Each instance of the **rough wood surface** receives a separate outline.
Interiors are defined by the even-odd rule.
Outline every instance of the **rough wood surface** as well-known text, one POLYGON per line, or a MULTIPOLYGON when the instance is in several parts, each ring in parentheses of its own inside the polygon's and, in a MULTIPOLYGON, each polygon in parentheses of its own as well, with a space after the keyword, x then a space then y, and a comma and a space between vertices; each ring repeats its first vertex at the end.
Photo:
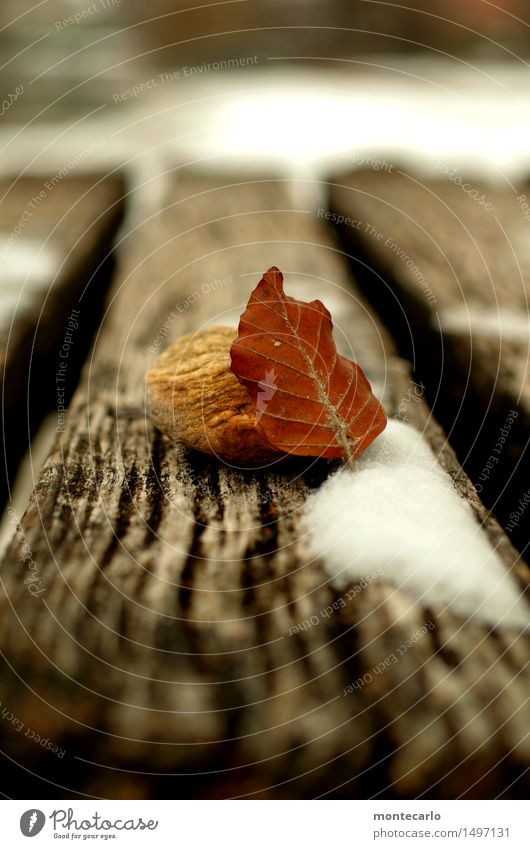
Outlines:
POLYGON ((2 382, 2 472, 0 476, 0 508, 6 499, 9 485, 32 433, 47 411, 58 407, 58 400, 66 403, 77 383, 79 367, 83 361, 96 326, 102 298, 110 273, 109 251, 123 210, 123 182, 118 178, 88 177, 84 178, 56 177, 24 178, 0 181, 0 371, 2 382), (67 320, 73 309, 78 309, 76 325, 66 356, 60 354, 68 331, 67 320), (60 362, 69 358, 61 388, 65 390, 59 397, 56 377, 60 362))
MULTIPOLYGON (((450 179, 425 180, 397 168, 391 171, 360 170, 333 180, 330 190, 331 219, 339 223, 340 234, 359 271, 366 292, 400 343, 401 349, 427 384, 428 397, 467 471, 487 505, 495 510, 503 525, 510 526, 510 515, 528 488, 530 415, 530 381, 528 363, 530 345, 529 297, 530 293, 530 208, 524 190, 481 186, 457 174, 450 179), (506 433, 505 422, 513 410, 517 417, 506 433), (493 451, 501 438, 502 452, 493 451)), ((521 550, 530 540, 526 522, 510 529, 521 550)))
MULTIPOLYGON (((326 618, 321 612, 337 598, 319 563, 308 558, 306 541, 298 533, 300 506, 329 471, 329 464, 297 461, 265 474, 240 471, 171 444, 146 421, 144 376, 158 349, 192 328, 235 321, 263 269, 274 263, 285 271, 287 291, 299 297, 321 296, 335 317, 339 345, 351 352, 376 386, 390 415, 396 413, 410 387, 408 367, 394 355, 390 340, 350 283, 340 251, 315 216, 291 203, 285 183, 260 181, 222 186, 190 178, 181 179, 166 209, 131 235, 104 322, 71 407, 67 428, 49 458, 21 526, 1 567, 0 639, 4 660, 0 748, 10 775, 10 796, 30 792, 102 796, 245 797, 519 795, 530 758, 525 708, 528 693, 527 638, 491 632, 476 624, 415 607, 403 593, 384 583, 371 583, 326 618), (436 625, 384 674, 346 696, 343 691, 407 640, 428 619, 436 625), (14 726, 12 716, 65 751, 51 754, 14 726), (42 594, 33 597, 24 582, 31 568, 42 594), (313 618, 318 622, 296 632, 292 628, 313 618)), ((424 402, 410 406, 410 418, 421 428, 511 568, 517 553, 485 513, 424 402)), ((516 568, 522 582, 526 581, 527 569, 520 561, 516 568)))

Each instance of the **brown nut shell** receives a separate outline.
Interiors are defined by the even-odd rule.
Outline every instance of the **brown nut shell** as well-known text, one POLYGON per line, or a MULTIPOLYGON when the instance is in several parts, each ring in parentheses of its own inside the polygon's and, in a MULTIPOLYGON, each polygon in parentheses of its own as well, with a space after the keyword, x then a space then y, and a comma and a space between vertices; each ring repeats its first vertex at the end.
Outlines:
POLYGON ((151 419, 158 429, 174 441, 178 441, 190 448, 214 455, 228 463, 240 466, 253 466, 277 460, 284 455, 268 443, 259 430, 250 396, 231 371, 230 348, 237 334, 236 329, 227 327, 213 327, 194 333, 186 334, 166 349, 154 362, 147 376, 149 410, 151 419))

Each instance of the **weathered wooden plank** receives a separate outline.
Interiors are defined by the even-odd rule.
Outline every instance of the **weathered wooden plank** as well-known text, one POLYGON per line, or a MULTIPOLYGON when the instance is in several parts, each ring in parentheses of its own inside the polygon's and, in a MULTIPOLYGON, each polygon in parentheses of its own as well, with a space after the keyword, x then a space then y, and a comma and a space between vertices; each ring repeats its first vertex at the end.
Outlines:
POLYGON ((112 240, 123 211, 123 184, 121 179, 97 177, 75 178, 51 176, 42 179, 26 178, 0 181, 0 372, 2 376, 2 456, 4 460, 0 477, 0 508, 5 501, 11 480, 32 433, 46 412, 66 406, 77 382, 79 371, 94 332, 111 269, 110 252, 112 240), (60 374, 60 362, 67 363, 60 374), (71 314, 75 320, 68 324, 71 314))
POLYGON ((507 526, 521 550, 530 540, 527 523, 509 519, 528 487, 530 415, 530 384, 528 370, 530 331, 528 300, 530 289, 530 220, 527 198, 522 190, 502 190, 478 185, 457 175, 453 180, 423 180, 395 167, 392 171, 361 170, 334 180, 330 190, 331 221, 339 221, 340 233, 364 284, 364 289, 398 339, 402 350, 427 385, 428 397, 486 505, 495 510, 502 524, 507 526))
MULTIPOLYGON (((294 460, 275 472, 243 472, 170 444, 146 422, 144 376, 158 348, 191 329, 236 318, 260 273, 274 262, 285 271, 288 291, 323 298, 371 379, 383 387, 388 414, 396 413, 409 386, 408 366, 394 355, 391 341, 352 287, 338 247, 310 211, 294 207, 283 181, 220 184, 183 177, 162 213, 132 234, 95 347, 71 406, 66 429, 51 454, 1 572, 0 640, 5 660, 1 705, 27 726, 65 749, 64 760, 45 752, 5 722, 0 723, 1 749, 49 782, 49 794, 77 793, 110 796, 249 796, 274 797, 477 794, 476 778, 488 773, 480 791, 518 793, 517 779, 530 757, 515 717, 488 712, 486 690, 498 692, 507 681, 515 704, 525 701, 529 677, 509 635, 509 653, 500 652, 495 633, 445 614, 437 618, 385 583, 373 583, 330 618, 318 615, 336 596, 319 563, 309 559, 306 539, 299 534, 300 510, 308 493, 328 475, 329 465, 294 460), (397 648, 427 617, 437 624, 387 675, 345 697, 343 690, 397 648), (30 566, 31 554, 39 595, 32 598, 24 581, 30 566), (482 650, 480 672, 468 669, 468 652, 482 650), (319 624, 293 633, 293 626, 314 616, 319 624)), ((409 415, 422 429, 510 567, 518 557, 481 506, 423 401, 409 415)), ((520 637, 519 651, 527 651, 528 641, 520 637)))

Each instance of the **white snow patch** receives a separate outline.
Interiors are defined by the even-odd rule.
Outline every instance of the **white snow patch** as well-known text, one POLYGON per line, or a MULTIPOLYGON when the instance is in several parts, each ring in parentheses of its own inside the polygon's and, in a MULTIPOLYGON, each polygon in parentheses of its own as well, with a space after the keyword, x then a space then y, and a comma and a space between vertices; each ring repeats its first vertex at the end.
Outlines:
POLYGON ((517 310, 508 308, 498 309, 474 306, 473 307, 460 306, 443 309, 438 314, 441 328, 444 333, 470 336, 475 335, 495 339, 501 339, 530 344, 530 318, 527 312, 521 309, 517 310))
POLYGON ((55 251, 36 240, 23 238, 16 242, 9 243, 9 234, 0 233, 0 285, 2 290, 0 294, 0 329, 3 333, 8 330, 15 315, 19 312, 25 312, 33 303, 36 293, 50 287, 59 269, 59 258, 55 251))
POLYGON ((45 286, 50 286, 60 267, 59 256, 51 247, 43 245, 40 241, 29 238, 24 238, 9 244, 9 234, 0 233, 0 269, 3 285, 9 284, 10 286, 19 290, 28 289, 39 289, 45 286))
POLYGON ((382 578, 400 588, 413 600, 438 611, 446 610, 490 624, 520 629, 530 626, 530 612, 515 580, 507 571, 476 519, 469 505, 459 497, 450 478, 441 467, 421 434, 409 425, 394 420, 358 460, 355 473, 344 466, 316 493, 308 499, 303 522, 305 531, 309 533, 312 555, 322 559, 330 577, 339 588, 349 585, 352 581, 364 578, 376 568, 382 568, 382 578))

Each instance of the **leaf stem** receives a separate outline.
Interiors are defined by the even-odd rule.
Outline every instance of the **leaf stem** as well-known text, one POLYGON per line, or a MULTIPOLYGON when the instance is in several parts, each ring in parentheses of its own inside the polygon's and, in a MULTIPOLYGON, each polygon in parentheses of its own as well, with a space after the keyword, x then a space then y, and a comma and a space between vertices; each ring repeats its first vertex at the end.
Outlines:
POLYGON ((349 453, 351 454, 347 457, 347 459, 350 470, 351 470, 354 474, 356 470, 356 460, 353 454, 349 453))

